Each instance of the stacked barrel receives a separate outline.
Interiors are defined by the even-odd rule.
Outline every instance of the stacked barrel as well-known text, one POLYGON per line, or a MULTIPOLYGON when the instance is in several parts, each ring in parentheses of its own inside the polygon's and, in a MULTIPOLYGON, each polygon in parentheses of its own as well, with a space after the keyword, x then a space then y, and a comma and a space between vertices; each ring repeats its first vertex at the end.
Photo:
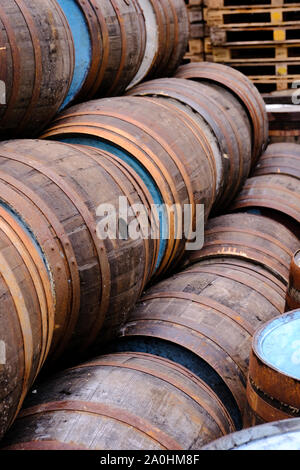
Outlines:
MULTIPOLYGON (((202 63, 181 67, 173 79, 155 79, 129 90, 127 96, 96 100, 74 106, 57 116, 40 140, 14 140, 0 143, 0 275, 3 308, 0 313, 0 417, 0 435, 19 417, 2 446, 11 449, 196 449, 248 424, 247 384, 251 343, 256 329, 285 312, 287 286, 293 282, 289 269, 294 255, 299 249, 299 180, 299 146, 271 146, 267 148, 268 124, 264 103, 254 85, 237 71, 221 65, 202 63), (38 388, 38 394, 32 394, 19 414, 25 397, 45 361, 55 361, 70 358, 77 361, 86 351, 106 354, 57 375, 38 388), (136 236, 130 236, 127 224, 115 224, 107 217, 111 207, 124 216, 120 204, 125 198, 131 207, 129 218, 136 236), (212 214, 217 215, 226 209, 232 213, 213 218, 207 223, 204 248, 196 248, 197 228, 212 214), (176 268, 181 272, 162 280, 176 268), (141 211, 145 211, 144 224, 140 222, 141 211), (195 248, 187 253, 187 242, 195 248), (160 282, 147 288, 155 280, 160 282)), ((155 68, 146 53, 139 77, 158 74, 162 62, 171 69, 175 64, 161 57, 155 68)), ((169 1, 158 3, 148 2, 123 2, 123 7, 148 9, 160 5, 164 11, 169 1)), ((62 3, 73 19, 78 14, 80 2, 62 3)), ((87 70, 84 80, 87 88, 93 83, 87 70)), ((119 87, 119 82, 109 79, 107 85, 119 87)))
MULTIPOLYGON (((46 359, 54 361, 64 357, 79 357, 92 346, 98 350, 127 324, 128 313, 133 307, 150 281, 173 269, 184 257, 186 242, 194 242, 196 226, 202 219, 206 221, 212 208, 217 211, 229 204, 247 177, 260 149, 267 145, 264 136, 267 120, 262 100, 250 83, 248 96, 243 101, 232 85, 224 84, 224 77, 220 74, 202 83, 180 79, 155 80, 131 92, 130 96, 93 101, 72 107, 57 118, 41 140, 19 140, 3 142, 0 146, 1 164, 0 198, 3 217, 1 228, 3 240, 1 255, 2 290, 6 303, 1 317, 1 347, 3 362, 1 369, 1 420, 1 433, 5 431, 17 415, 26 394, 46 359), (120 198, 127 198, 129 205, 145 208, 147 217, 143 228, 139 223, 140 208, 129 215, 139 237, 129 237, 120 226, 115 238, 111 236, 106 217, 108 203, 118 210, 120 198), (99 236, 100 226, 108 229, 108 237, 99 236), (197 209, 197 204, 204 204, 204 216, 197 209), (187 228, 177 222, 187 217, 187 228), (221 116, 229 124, 223 126, 221 116), (257 109, 254 119, 251 109, 257 109), (143 236, 153 231, 155 236, 143 236), (153 216, 151 210, 154 204, 156 209, 153 216), (256 125, 260 131, 254 135, 256 125), (165 210, 173 205, 174 210, 165 210)), ((193 405, 208 428, 196 445, 201 445, 234 429, 231 417, 212 389, 195 374, 191 380, 198 388, 200 401, 193 405), (216 407, 209 418, 206 414, 214 402, 216 407)), ((179 365, 165 364, 166 370, 175 367, 182 380, 188 372, 179 365)), ((193 433, 179 443, 183 448, 195 439, 193 433)), ((157 359, 151 358, 146 362, 156 369, 157 359)), ((100 359, 100 373, 105 366, 100 359)), ((156 414, 148 419, 157 420, 156 414)))
MULTIPOLYGON (((189 254, 189 263, 195 263, 190 268, 156 285, 146 292, 119 331, 120 340, 109 346, 107 355, 57 376, 40 387, 38 397, 31 397, 4 445, 8 448, 92 448, 185 449, 193 441, 191 448, 198 449, 203 442, 208 442, 217 436, 242 427, 247 423, 246 387, 249 355, 253 335, 258 326, 284 312, 286 290, 289 277, 289 268, 293 253, 299 246, 299 239, 281 223, 268 217, 249 212, 242 212, 213 218, 207 226, 204 250, 189 254), (177 379, 176 385, 165 365, 186 374, 199 384, 197 410, 178 412, 182 405, 169 408, 170 393, 184 391, 186 397, 192 396, 177 379), (113 435, 122 436, 115 440, 105 433, 107 420, 113 420, 113 435), (172 420, 183 420, 183 415, 188 416, 189 424, 176 426, 172 420), (149 423, 159 423, 160 435, 152 433, 149 423), (85 400, 85 389, 94 390, 92 402, 85 400), (161 383, 157 392, 152 380, 163 380, 169 384, 161 383), (47 424, 48 440, 38 430, 47 424), (102 431, 94 441, 94 432, 100 427, 102 431), (129 433, 128 427, 134 424, 135 431, 129 433), (89 434, 81 432, 88 425, 89 434), (71 414, 71 419, 66 420, 66 413, 71 414), (120 377, 120 368, 126 371, 120 377), (195 428, 199 432, 195 440, 195 428), (154 367, 159 363, 159 371, 154 367), (137 374, 142 379, 141 386, 137 374)), ((186 388, 189 382, 186 377, 184 383, 186 388)))
POLYGON ((199 253, 198 263, 147 291, 119 332, 120 339, 109 346, 106 355, 62 373, 38 387, 38 393, 31 395, 12 430, 2 445, 9 449, 141 449, 197 449, 218 437, 243 427, 243 415, 246 409, 246 386, 249 353, 253 334, 258 325, 284 311, 288 267, 293 250, 299 241, 281 224, 257 215, 234 214, 213 219, 207 229, 207 235, 215 232, 224 236, 224 246, 230 245, 217 255, 209 238, 204 249, 211 249, 212 255, 199 253), (228 237, 229 229, 236 235, 233 241, 228 237), (273 264, 274 257, 281 262, 273 264), (43 431, 47 426, 47 438, 43 431))
POLYGON ((180 63, 186 51, 189 31, 189 22, 184 0, 38 0, 8 0, 0 8, 0 28, 2 32, 0 40, 0 82, 5 88, 4 92, 5 100, 1 99, 0 112, 0 139, 37 135, 58 112, 75 100, 89 99, 96 96, 109 96, 121 94, 129 86, 137 83, 146 77, 165 76, 172 74, 180 63))
POLYGON ((257 331, 253 339, 247 386, 247 395, 250 408, 248 415, 248 424, 257 424, 300 416, 299 333, 299 243, 300 237, 299 233, 300 211, 299 195, 300 191, 300 146, 296 144, 283 143, 270 145, 260 160, 252 178, 248 180, 233 205, 234 210, 260 213, 274 221, 278 221, 294 232, 298 239, 298 246, 292 257, 289 271, 288 286, 286 297, 286 310, 298 309, 271 320, 257 331))
POLYGON ((281 222, 292 230, 300 239, 299 224, 300 220, 299 205, 300 158, 299 145, 291 143, 271 144, 260 160, 258 165, 251 178, 247 180, 242 190, 234 202, 232 208, 234 210, 245 210, 243 211, 255 210, 272 218, 281 222))

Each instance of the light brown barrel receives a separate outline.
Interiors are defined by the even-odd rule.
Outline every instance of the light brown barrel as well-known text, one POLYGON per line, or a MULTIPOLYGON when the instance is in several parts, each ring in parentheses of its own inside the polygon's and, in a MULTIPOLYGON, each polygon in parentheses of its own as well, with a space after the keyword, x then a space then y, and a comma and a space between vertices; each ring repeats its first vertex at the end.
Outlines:
POLYGON ((286 305, 286 311, 293 310, 300 307, 300 250, 298 250, 292 258, 291 262, 288 288, 286 300, 287 300, 286 305))
POLYGON ((245 261, 237 261, 235 265, 228 264, 226 259, 212 264, 200 263, 158 284, 147 291, 132 312, 126 325, 120 329, 121 346, 115 342, 111 345, 111 349, 122 347, 127 350, 147 351, 159 355, 170 354, 174 361, 181 363, 205 380, 219 395, 236 421, 240 422, 237 406, 243 416, 246 405, 246 382, 252 335, 260 325, 284 311, 285 299, 285 288, 277 278, 260 267, 245 261))
MULTIPOLYGON (((209 136, 210 141, 216 140, 219 150, 215 150, 215 155, 217 174, 217 205, 223 209, 225 205, 233 199, 245 180, 249 175, 251 167, 251 129, 247 115, 238 100, 225 89, 176 78, 162 79, 146 82, 130 90, 129 94, 137 96, 155 96, 181 103, 199 115, 210 128, 213 135, 209 136)), ((205 129, 204 125, 199 121, 199 127, 205 129)))
POLYGON ((265 174, 260 176, 254 176, 247 180, 243 188, 238 196, 233 203, 232 210, 244 210, 255 209, 262 210, 264 215, 270 213, 271 218, 274 210, 283 220, 288 216, 295 224, 299 231, 300 213, 300 180, 296 178, 282 174, 265 174))
POLYGON ((255 450, 259 451, 264 450, 300 450, 300 419, 295 418, 287 420, 274 422, 250 428, 230 435, 222 438, 202 448, 202 450, 255 450))
POLYGON ((159 199, 169 208, 176 204, 175 211, 164 216, 167 236, 166 247, 157 274, 162 272, 182 256, 191 229, 195 227, 196 219, 196 204, 204 204, 206 219, 210 211, 216 194, 216 165, 212 149, 207 141, 200 135, 198 125, 185 110, 175 108, 167 103, 151 97, 122 97, 88 102, 71 108, 56 120, 43 137, 68 142, 88 144, 95 147, 106 148, 109 144, 110 151, 116 153, 140 171, 146 179, 151 178, 151 184, 159 199), (184 237, 180 225, 174 224, 174 220, 180 220, 185 204, 188 205, 188 232, 184 237))
POLYGON ((0 138, 2 139, 25 135, 36 135, 53 117, 58 111, 68 92, 72 79, 74 67, 74 52, 71 32, 65 17, 57 2, 53 0, 38 0, 34 2, 27 0, 8 0, 1 3, 0 12, 0 80, 5 84, 6 94, 6 105, 0 105, 0 138))
POLYGON ((138 0, 77 0, 78 5, 82 10, 89 29, 91 44, 91 66, 78 98, 79 100, 86 99, 96 96, 110 96, 122 94, 137 72, 142 62, 146 43, 146 31, 144 18, 138 0))
POLYGON ((43 256, 42 250, 34 236, 18 214, 11 211, 1 202, 0 207, 0 275, 1 308, 0 317, 0 440, 13 421, 20 409, 27 392, 44 362, 49 351, 54 328, 54 314, 55 300, 51 274, 43 256))
POLYGON ((254 413, 253 423, 260 422, 270 422, 293 417, 300 417, 300 375, 299 371, 300 357, 300 310, 295 310, 272 320, 262 327, 255 333, 250 358, 249 372, 247 388, 247 395, 250 406, 254 413))
MULTIPOLYGON (((105 329, 105 335, 114 334, 114 330, 125 320, 128 312, 134 305, 154 270, 157 257, 157 240, 140 237, 136 239, 120 237, 118 232, 113 238, 102 239, 99 235, 99 224, 103 219, 103 213, 98 212, 99 205, 108 203, 119 209, 119 197, 127 197, 130 204, 140 203, 150 208, 152 200, 147 189, 130 167, 109 154, 98 150, 70 146, 62 143, 26 140, 2 143, 0 147, 1 162, 0 167, 0 199, 22 217, 39 243, 52 276, 54 293, 56 300, 55 323, 55 332, 52 344, 52 355, 59 358, 65 349, 77 354, 96 341, 101 341, 101 331, 105 329)), ((5 312, 6 319, 9 312, 5 312)))
POLYGON ((211 219, 206 226, 205 235, 205 243, 203 249, 198 251, 191 251, 186 253, 186 263, 194 263, 203 260, 211 260, 213 262, 219 258, 224 258, 243 259, 254 263, 260 265, 274 275, 282 282, 287 285, 289 277, 290 265, 293 254, 299 245, 298 238, 291 232, 281 224, 268 218, 253 214, 243 213, 234 213, 211 219))
POLYGON ((39 450, 44 449, 113 450, 197 450, 203 445, 234 430, 234 426, 230 417, 212 390, 188 370, 170 361, 151 355, 130 353, 108 355, 64 372, 39 386, 37 396, 31 395, 11 432, 1 445, 8 450, 16 449, 39 450))
POLYGON ((257 166, 255 170, 254 176, 257 176, 269 174, 282 174, 294 177, 300 180, 300 145, 286 142, 274 144, 269 145, 264 153, 260 158, 257 166))
POLYGON ((175 77, 201 81, 207 81, 211 83, 215 83, 227 89, 237 97, 245 107, 249 117, 252 126, 253 148, 253 165, 266 147, 268 142, 268 119, 265 104, 262 97, 252 82, 244 75, 232 68, 224 65, 210 62, 202 62, 185 65, 179 68, 175 77))

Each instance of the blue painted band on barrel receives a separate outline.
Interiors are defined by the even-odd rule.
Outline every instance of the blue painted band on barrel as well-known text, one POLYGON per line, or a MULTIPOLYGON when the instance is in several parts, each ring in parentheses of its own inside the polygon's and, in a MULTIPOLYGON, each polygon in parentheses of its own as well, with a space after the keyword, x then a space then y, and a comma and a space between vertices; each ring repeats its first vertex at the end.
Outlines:
POLYGON ((159 268, 165 254, 167 245, 167 240, 169 232, 168 226, 169 228, 167 213, 162 196, 152 176, 142 164, 129 153, 109 142, 93 136, 89 137, 83 136, 70 136, 66 137, 60 136, 55 136, 54 139, 64 143, 77 144, 95 147, 108 152, 118 157, 133 168, 140 177, 147 187, 157 208, 158 216, 159 214, 160 229, 159 252, 156 267, 156 271, 159 268))
POLYGON ((46 268, 50 278, 52 278, 48 264, 44 253, 34 234, 30 228, 17 212, 7 204, 5 202, 1 201, 0 202, 0 206, 4 208, 10 215, 18 224, 20 227, 21 225, 22 230, 27 233, 32 242, 36 249, 36 251, 40 256, 46 268))
POLYGON ((262 215, 262 211, 258 209, 254 208, 252 209, 248 209, 244 211, 246 213, 256 215, 262 215))
POLYGON ((72 33, 75 51, 75 65, 72 82, 67 96, 60 109, 63 110, 76 96, 80 92, 91 66, 92 56, 92 45, 88 26, 85 19, 84 13, 78 5, 76 0, 57 0, 66 17, 72 33))
POLYGON ((300 310, 295 311, 277 318, 267 324, 258 334, 255 341, 257 352, 263 361, 264 361, 277 370, 296 379, 300 380, 300 310))

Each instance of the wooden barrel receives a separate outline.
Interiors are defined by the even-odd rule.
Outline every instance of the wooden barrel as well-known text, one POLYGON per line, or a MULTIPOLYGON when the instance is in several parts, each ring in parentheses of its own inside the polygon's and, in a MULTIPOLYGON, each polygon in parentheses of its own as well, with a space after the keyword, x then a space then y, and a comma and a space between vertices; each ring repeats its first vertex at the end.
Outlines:
POLYGON ((245 259, 261 266, 270 272, 286 285, 288 284, 290 265, 293 254, 299 245, 298 238, 281 224, 268 218, 253 214, 240 213, 226 215, 209 220, 206 226, 205 235, 205 243, 203 249, 199 251, 191 251, 186 253, 186 263, 194 263, 202 260, 224 258, 245 259))
POLYGON ((171 99, 184 104, 202 117, 209 126, 213 135, 207 138, 211 141, 216 140, 219 148, 216 152, 217 170, 217 204, 222 208, 231 201, 249 175, 251 167, 251 130, 247 116, 244 109, 236 98, 224 89, 215 89, 215 87, 186 80, 173 78, 174 79, 162 79, 146 82, 130 90, 129 94, 137 96, 158 96, 171 99))
POLYGON ((128 87, 132 87, 147 77, 172 76, 176 69, 180 64, 187 49, 189 34, 189 21, 187 11, 184 0, 138 0, 140 6, 144 15, 147 34, 146 45, 143 61, 136 75, 128 87))
POLYGON ((290 269, 289 284, 287 294, 286 311, 289 311, 298 308, 300 309, 300 249, 294 255, 292 259, 290 269))
POLYGON ((27 392, 44 362, 49 351, 54 327, 54 308, 55 300, 52 288, 52 277, 44 258, 42 250, 33 234, 17 213, 13 212, 1 201, 0 208, 0 276, 1 306, 0 319, 0 440, 19 412, 27 392))
POLYGON ((295 310, 272 320, 265 325, 256 332, 254 337, 250 359, 247 393, 249 404, 259 421, 269 422, 294 417, 300 417, 300 310, 295 310))
POLYGON ((233 204, 233 210, 237 209, 256 212, 278 221, 295 233, 300 240, 299 216, 300 170, 300 145, 289 143, 270 144, 260 159, 251 179, 246 182, 245 186, 240 194, 233 204))
POLYGON ((268 138, 268 119, 265 104, 262 97, 252 82, 244 75, 232 68, 224 65, 210 62, 202 62, 185 65, 179 68, 176 77, 200 81, 207 81, 210 83, 216 83, 227 89, 237 97, 245 107, 249 117, 252 128, 253 148, 253 165, 267 146, 268 138))
POLYGON ((280 214, 283 219, 287 216, 295 222, 299 232, 300 212, 300 180, 296 178, 278 173, 280 174, 266 174, 259 176, 255 176, 247 180, 242 190, 233 203, 231 210, 254 209, 263 210, 265 214, 271 210, 280 214))
POLYGON ((101 96, 122 94, 137 72, 143 59, 146 41, 146 32, 145 23, 142 11, 137 0, 126 1, 122 0, 66 0, 57 0, 65 14, 72 32, 75 50, 75 68, 71 87, 63 105, 65 107, 76 98, 80 100, 90 98, 96 95, 101 96))
POLYGON ((74 52, 71 32, 62 11, 55 0, 41 0, 33 2, 29 0, 9 0, 2 2, 0 9, 0 80, 5 84, 6 98, 6 104, 0 106, 0 140, 18 136, 29 135, 36 135, 54 116, 63 102, 69 90, 74 67, 74 52))
POLYGON ((122 347, 126 350, 146 351, 158 355, 164 355, 192 370, 212 387, 223 402, 234 419, 237 427, 241 427, 241 416, 244 412, 246 404, 246 380, 252 335, 259 326, 284 311, 285 299, 285 288, 277 278, 263 269, 247 262, 238 260, 236 265, 226 264, 226 260, 211 264, 203 262, 158 284, 147 291, 130 315, 127 323, 119 332, 121 346, 115 342, 111 345, 112 351, 122 347))
POLYGON ((107 355, 59 374, 54 378, 39 386, 37 396, 31 395, 13 428, 3 443, 3 447, 10 450, 15 449, 39 450, 43 449, 114 450, 196 450, 213 439, 225 435, 235 429, 233 423, 221 402, 210 388, 189 371, 179 365, 165 359, 145 354, 128 353, 107 355))
POLYGON ((300 145, 286 142, 281 142, 283 143, 272 144, 268 146, 264 154, 260 158, 254 174, 256 176, 264 175, 269 174, 278 174, 278 173, 294 177, 300 179, 300 145))
POLYGON ((206 446, 204 446, 202 450, 300 450, 300 419, 289 419, 289 420, 270 423, 250 428, 230 435, 222 438, 206 446))
POLYGON ((163 76, 172 76, 177 68, 180 64, 187 50, 189 35, 189 23, 188 12, 184 0, 150 0, 155 10, 158 24, 159 38, 159 44, 162 45, 153 67, 148 75, 148 78, 153 78, 163 76))
POLYGON ((150 97, 124 97, 93 101, 72 107, 56 120, 43 137, 71 143, 78 143, 109 150, 132 166, 146 183, 156 203, 162 205, 160 224, 161 239, 165 242, 161 247, 156 274, 160 274, 183 255, 187 239, 196 222, 196 204, 204 204, 206 219, 214 202, 216 190, 216 164, 212 149, 206 139, 202 138, 201 131, 188 112, 178 109, 164 101, 150 97), (184 205, 188 205, 187 233, 183 234, 181 221, 184 205), (175 210, 168 210, 173 206, 175 210))
POLYGON ((0 199, 22 217, 39 243, 52 276, 54 293, 56 301, 55 322, 55 332, 52 344, 52 356, 60 357, 66 348, 73 355, 81 352, 94 342, 101 341, 101 331, 105 330, 106 338, 125 321, 127 313, 135 304, 154 269, 158 254, 157 239, 139 237, 135 239, 113 234, 109 227, 108 238, 104 238, 99 225, 106 222, 104 211, 108 211, 107 202, 118 210, 120 197, 126 197, 131 205, 138 203, 150 208, 153 201, 146 187, 130 167, 120 160, 106 152, 84 147, 74 147, 62 143, 26 140, 0 143, 0 199), (103 210, 101 204, 106 204, 103 210))

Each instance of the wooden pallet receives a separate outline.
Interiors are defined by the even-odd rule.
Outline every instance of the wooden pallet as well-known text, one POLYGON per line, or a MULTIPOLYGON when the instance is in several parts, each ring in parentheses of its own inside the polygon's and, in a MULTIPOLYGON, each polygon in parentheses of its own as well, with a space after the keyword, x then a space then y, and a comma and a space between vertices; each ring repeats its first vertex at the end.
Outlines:
POLYGON ((202 62, 206 60, 205 57, 204 52, 197 54, 186 54, 184 58, 182 63, 183 65, 186 64, 197 62, 202 62))
POLYGON ((283 91, 287 90, 292 89, 292 84, 296 81, 300 83, 300 75, 296 76, 287 76, 282 78, 276 77, 258 77, 250 78, 261 93, 266 93, 276 91, 283 91))
POLYGON ((261 45, 249 47, 245 46, 217 47, 212 47, 213 56, 215 62, 228 63, 231 65, 235 63, 246 62, 248 63, 253 62, 259 63, 263 62, 265 63, 277 61, 284 61, 289 62, 294 61, 300 61, 300 43, 295 44, 272 45, 261 45))
POLYGON ((204 0, 204 5, 211 9, 221 9, 244 8, 266 8, 283 7, 287 7, 300 6, 300 2, 293 2, 293 3, 288 0, 253 0, 251 4, 248 0, 241 0, 238 6, 235 0, 204 0))
POLYGON ((278 92, 293 91, 295 83, 298 83, 300 86, 300 75, 287 75, 283 76, 273 75, 268 76, 264 75, 261 76, 258 75, 254 76, 247 76, 254 84, 262 94, 267 93, 278 92))
POLYGON ((264 100, 266 104, 277 104, 292 105, 293 103, 293 96, 297 91, 297 96, 299 99, 299 92, 300 88, 295 87, 297 88, 296 89, 292 89, 280 91, 276 91, 262 94, 264 100))
POLYGON ((203 21, 203 12, 202 7, 196 7, 194 8, 190 8, 188 9, 188 13, 190 24, 198 23, 203 21))
POLYGON ((251 45, 260 45, 269 44, 273 42, 278 43, 296 44, 300 42, 300 20, 297 26, 275 26, 259 28, 258 27, 238 28, 226 29, 218 27, 210 27, 210 35, 211 41, 214 46, 251 45))
POLYGON ((190 25, 190 39, 193 39, 202 38, 208 35, 209 35, 209 31, 208 31, 206 26, 205 23, 196 23, 190 25))
POLYGON ((203 5, 203 0, 185 0, 185 4, 190 8, 201 6, 203 5))
POLYGON ((208 26, 221 26, 225 29, 236 27, 244 27, 265 26, 282 25, 286 26, 295 24, 299 24, 300 16, 300 7, 296 7, 292 8, 287 8, 251 9, 238 9, 218 10, 204 9, 204 18, 207 22, 208 26))
POLYGON ((204 40, 204 49, 205 53, 209 55, 213 55, 213 50, 211 42, 211 39, 209 37, 205 37, 204 40))
POLYGON ((270 131, 269 136, 269 138, 270 144, 275 143, 285 142, 294 143, 300 144, 300 129, 293 131, 295 132, 285 131, 270 131))
POLYGON ((234 68, 242 73, 252 79, 259 79, 264 78, 268 81, 269 77, 273 78, 282 78, 290 76, 291 77, 300 77, 300 60, 295 62, 284 62, 262 63, 244 63, 244 62, 232 64, 234 68))
POLYGON ((300 105, 292 105, 294 104, 286 105, 274 104, 272 105, 267 105, 267 110, 269 121, 269 133, 272 142, 284 141, 295 142, 300 143, 300 105))
POLYGON ((270 92, 287 90, 292 88, 293 83, 297 82, 300 86, 300 61, 298 62, 284 63, 252 64, 247 64, 243 63, 237 64, 231 64, 235 69, 248 76, 262 93, 268 93, 270 92))
POLYGON ((197 39, 195 39, 189 40, 189 42, 187 54, 192 55, 202 54, 204 49, 204 43, 203 39, 199 38, 197 39))

